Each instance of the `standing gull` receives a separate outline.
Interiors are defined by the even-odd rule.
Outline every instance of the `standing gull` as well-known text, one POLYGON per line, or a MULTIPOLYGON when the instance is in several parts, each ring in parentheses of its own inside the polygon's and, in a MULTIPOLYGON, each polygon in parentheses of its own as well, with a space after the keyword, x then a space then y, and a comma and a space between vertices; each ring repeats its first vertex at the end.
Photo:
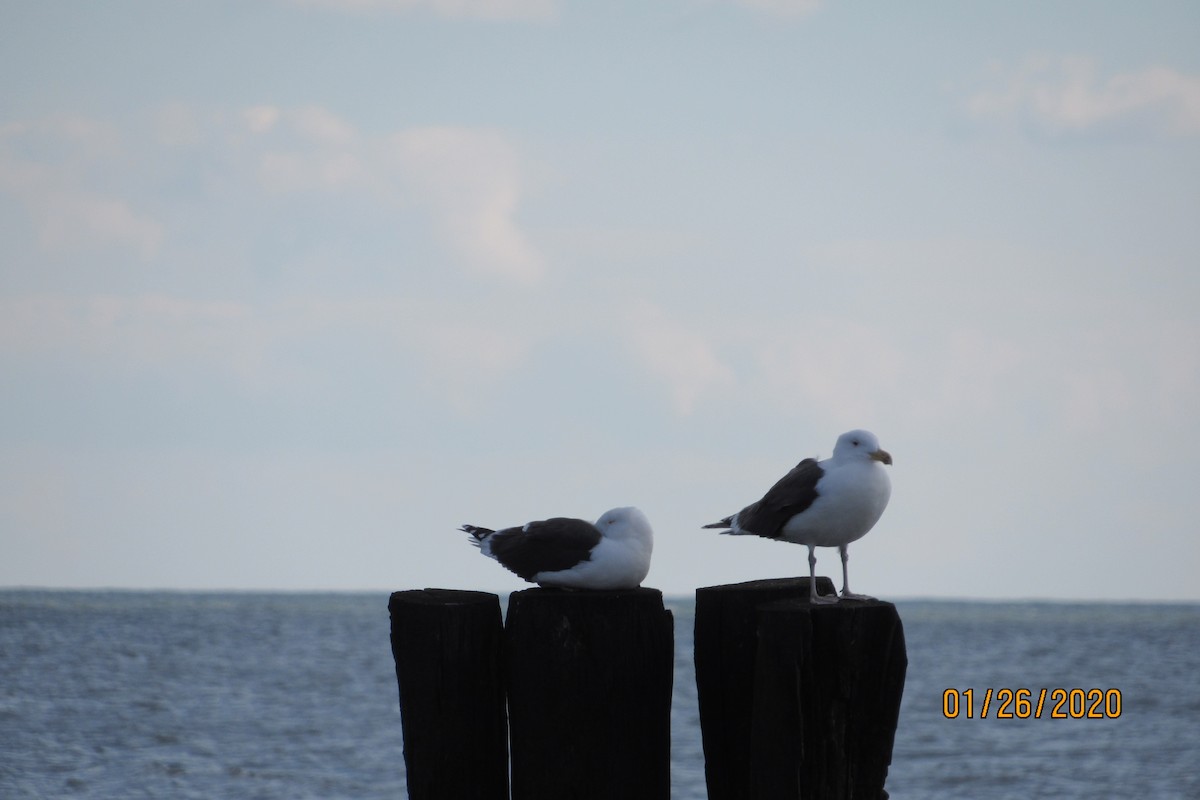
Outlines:
POLYGON ((810 574, 810 601, 814 603, 836 603, 837 596, 823 597, 816 594, 815 547, 838 547, 842 561, 843 581, 842 597, 848 599, 870 599, 848 592, 848 544, 861 538, 876 524, 887 505, 891 492, 890 480, 883 465, 892 465, 891 455, 880 448, 877 436, 865 430, 854 430, 840 435, 830 458, 820 461, 810 458, 805 459, 783 477, 759 500, 731 516, 703 527, 729 529, 722 532, 737 535, 753 535, 807 545, 810 574))
POLYGON ((635 589, 648 574, 653 544, 653 531, 647 518, 637 507, 614 508, 601 516, 595 524, 579 519, 557 517, 499 531, 465 524, 459 529, 470 534, 482 552, 525 580, 547 587, 598 589, 635 589))

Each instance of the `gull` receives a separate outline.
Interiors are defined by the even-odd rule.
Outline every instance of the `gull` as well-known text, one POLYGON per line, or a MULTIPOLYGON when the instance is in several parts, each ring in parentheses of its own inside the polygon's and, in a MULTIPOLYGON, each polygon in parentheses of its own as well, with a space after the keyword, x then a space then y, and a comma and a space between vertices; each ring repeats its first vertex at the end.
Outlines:
POLYGON ((768 490, 762 498, 733 515, 703 527, 727 529, 721 532, 736 535, 751 535, 807 545, 810 576, 810 603, 837 603, 838 596, 818 596, 815 581, 816 547, 837 547, 841 557, 843 576, 842 599, 871 599, 867 596, 850 593, 848 585, 848 545, 867 534, 880 518, 889 501, 891 486, 884 465, 892 465, 892 455, 880 448, 877 436, 865 430, 853 430, 839 436, 831 457, 821 461, 811 458, 804 459, 768 490))
POLYGON ((653 532, 647 517, 636 507, 625 507, 608 510, 594 524, 582 519, 557 517, 498 530, 463 524, 460 530, 470 534, 482 552, 525 580, 542 586, 575 589, 628 589, 638 587, 648 573, 653 545, 653 532))

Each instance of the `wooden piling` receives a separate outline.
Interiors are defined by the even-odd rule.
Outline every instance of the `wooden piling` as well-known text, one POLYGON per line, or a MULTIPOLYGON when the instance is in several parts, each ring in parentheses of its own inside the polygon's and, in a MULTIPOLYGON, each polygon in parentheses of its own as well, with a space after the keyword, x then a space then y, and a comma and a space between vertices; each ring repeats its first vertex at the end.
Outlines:
MULTIPOLYGON (((883 787, 890 761, 907 663, 902 625, 893 605, 879 601, 842 601, 833 605, 811 605, 808 601, 808 578, 752 582, 697 590, 695 642, 698 694, 710 800, 748 800, 752 798, 871 798, 887 797, 883 787)), ((821 594, 832 593, 832 582, 818 578, 821 594)))
POLYGON ((510 595, 505 632, 505 659, 510 713, 512 800, 608 800, 615 798, 670 800, 670 711, 673 680, 673 617, 664 607, 659 590, 640 588, 620 591, 576 591, 530 589, 510 595))
POLYGON ((508 800, 507 722, 501 673, 502 623, 498 596, 481 592, 430 589, 395 592, 390 596, 391 640, 399 691, 409 800, 508 800))

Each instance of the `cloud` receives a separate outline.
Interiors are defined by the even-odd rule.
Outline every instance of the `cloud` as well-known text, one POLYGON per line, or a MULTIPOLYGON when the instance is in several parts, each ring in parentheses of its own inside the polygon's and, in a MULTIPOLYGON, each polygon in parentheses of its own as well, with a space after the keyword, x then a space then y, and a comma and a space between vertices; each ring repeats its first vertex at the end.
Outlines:
MULTIPOLYGON (((358 201, 397 216, 427 215, 423 221, 441 247, 467 269, 520 283, 534 283, 544 274, 543 258, 516 221, 526 186, 526 167, 515 145, 501 131, 455 126, 414 127, 381 134, 366 134, 329 109, 320 106, 282 107, 264 104, 237 110, 204 110, 176 102, 119 126, 79 117, 11 123, 0 128, 0 191, 16 196, 31 214, 40 245, 47 251, 84 251, 102 245, 130 248, 146 260, 156 256, 168 236, 168 226, 137 206, 136 194, 148 186, 178 186, 203 195, 203 202, 220 209, 236 207, 243 196, 258 189, 275 196, 327 196, 358 201)), ((179 208, 155 206, 167 218, 179 208)), ((178 217, 179 232, 188 228, 188 217, 178 217)))
MULTIPOLYGON (((335 299, 320 297, 297 297, 265 307, 258 314, 270 320, 272 328, 278 332, 272 346, 286 347, 291 339, 307 339, 317 331, 323 338, 343 339, 342 347, 353 347, 368 343, 383 350, 388 361, 398 355, 412 356, 412 367, 420 372, 425 390, 461 413, 469 413, 481 405, 480 399, 527 360, 536 336, 506 324, 504 319, 491 320, 487 310, 468 309, 455 302, 440 302, 427 298, 384 296, 335 299), (473 318, 464 318, 469 311, 473 318)), ((496 313, 504 318, 504 310, 496 313)))
POLYGON ((640 363, 656 378, 667 385, 675 411, 682 415, 691 414, 702 395, 707 392, 729 388, 733 383, 734 373, 717 355, 707 338, 701 333, 670 316, 661 308, 647 301, 642 301, 635 304, 624 319, 621 332, 640 363))
POLYGON ((779 16, 800 17, 814 12, 822 6, 822 0, 731 0, 736 4, 758 11, 779 16))
POLYGON ((232 302, 206 302, 159 294, 128 296, 101 294, 80 297, 46 294, 0 298, 0 352, 41 357, 57 354, 119 364, 123 369, 154 370, 200 365, 225 370, 251 380, 259 375, 268 339, 280 334, 249 305, 232 302))
POLYGON ((452 245, 470 262, 489 272, 522 282, 532 282, 541 277, 544 269, 541 258, 515 223, 515 214, 522 192, 522 174, 516 151, 499 132, 455 127, 429 127, 403 131, 392 136, 387 143, 390 153, 408 179, 414 182, 429 209, 444 241, 452 245))
POLYGON ((163 227, 151 218, 135 210, 125 200, 106 196, 71 185, 52 186, 49 182, 20 195, 35 218, 41 244, 49 251, 83 251, 95 244, 113 244, 129 248, 148 260, 156 254, 164 237, 163 227))
POLYGON ((1200 397, 1200 325, 1190 319, 1174 319, 1160 310, 1156 315, 1133 320, 1132 324, 1108 324, 1085 328, 1043 346, 1034 356, 1044 383, 1050 391, 1064 426, 1071 431, 1112 439, 1123 434, 1139 441, 1156 429, 1185 429, 1200 397))
POLYGON ((789 315, 768 311, 718 328, 716 347, 742 357, 735 364, 743 396, 761 398, 778 414, 796 408, 846 422, 884 417, 927 425, 958 420, 993 420, 1021 428, 1054 427, 1075 435, 1114 436, 1116 430, 1187 428, 1189 411, 1200 396, 1200 335, 1184 300, 1194 284, 1187 272, 1169 264, 1148 262, 1132 273, 1123 257, 1098 258, 1020 247, 997 240, 937 239, 860 241, 806 248, 804 258, 837 280, 819 289, 827 302, 789 315))
POLYGON ((165 294, 67 296, 59 293, 0 297, 0 357, 102 364, 113 375, 147 374, 169 380, 185 374, 215 375, 249 393, 288 393, 329 387, 345 369, 376 369, 385 364, 403 384, 419 374, 424 391, 462 413, 473 411, 492 387, 525 362, 534 340, 528 333, 478 319, 465 321, 447 304, 393 296, 334 299, 322 297, 289 297, 269 302, 210 301, 165 294), (313 350, 314 340, 328 344, 313 350))
POLYGON ((150 259, 156 254, 164 238, 164 227, 149 215, 136 209, 130 201, 113 192, 105 178, 97 174, 99 166, 125 158, 118 133, 110 127, 84 117, 60 116, 33 122, 12 123, 0 128, 0 190, 16 197, 30 214, 41 246, 49 252, 73 252, 97 246, 114 246, 132 249, 144 259, 150 259))
POLYGON ((244 111, 242 121, 260 143, 257 174, 263 186, 273 192, 286 193, 308 191, 360 191, 392 203, 398 208, 422 207, 429 215, 439 241, 472 268, 517 282, 531 283, 543 276, 543 259, 516 223, 516 214, 525 187, 522 163, 514 145, 499 131, 455 126, 414 127, 375 137, 364 136, 336 115, 317 106, 293 109, 259 106, 244 111))
POLYGON ((797 324, 779 325, 753 332, 751 340, 754 370, 749 380, 752 393, 777 400, 789 409, 807 409, 847 422, 878 418, 888 398, 896 395, 909 362, 902 349, 893 344, 891 335, 880 328, 839 317, 812 316, 797 324))
POLYGON ((353 13, 370 12, 405 12, 423 10, 448 18, 490 20, 541 20, 554 17, 558 11, 558 0, 290 0, 293 4, 353 13))
POLYGON ((518 333, 477 324, 432 322, 421 331, 419 337, 405 337, 410 342, 420 342, 426 376, 436 387, 437 392, 446 398, 459 413, 466 413, 485 405, 492 387, 526 360, 532 342, 518 333))
POLYGON ((310 106, 287 109, 266 105, 244 109, 239 116, 251 138, 234 146, 244 146, 257 161, 257 176, 261 185, 272 193, 283 193, 349 190, 383 191, 389 177, 372 168, 373 153, 354 127, 327 109, 310 106))
MULTIPOLYGON (((329 110, 318 106, 305 106, 289 111, 287 117, 299 135, 309 141, 330 146, 353 146, 358 138, 357 132, 351 125, 329 110)), ((277 109, 270 109, 268 106, 265 110, 268 115, 273 111, 277 116, 281 112, 277 109)))
POLYGON ((1053 58, 1039 56, 1028 58, 1016 68, 992 65, 995 87, 978 91, 965 100, 965 111, 972 118, 982 121, 1020 121, 1056 133, 1076 133, 1125 124, 1177 136, 1200 136, 1200 76, 1187 75, 1163 66, 1150 67, 1140 71, 1116 74, 1105 79, 1100 76, 1093 60, 1079 57, 1053 58))
POLYGON ((280 119, 281 113, 279 108, 267 105, 260 105, 245 109, 242 113, 242 117, 248 129, 254 134, 264 134, 273 129, 280 119))
MULTIPOLYGON (((295 5, 320 8, 347 13, 379 12, 386 13, 399 13, 425 11, 450 19, 497 20, 518 20, 535 21, 551 19, 560 13, 560 0, 286 0, 295 5)), ((775 16, 798 17, 812 13, 821 7, 823 0, 724 0, 730 3, 775 16)))

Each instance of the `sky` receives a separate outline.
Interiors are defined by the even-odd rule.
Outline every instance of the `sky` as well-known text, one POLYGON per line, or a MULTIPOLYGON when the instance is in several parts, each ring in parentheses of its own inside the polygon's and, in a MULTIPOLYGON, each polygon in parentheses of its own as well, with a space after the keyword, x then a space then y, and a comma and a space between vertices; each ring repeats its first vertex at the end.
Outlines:
MULTIPOLYGON (((852 589, 880 597, 1200 601, 1200 414, 1200 4, 1187 2, 843 2, 839 0, 109 0, 45 0, 0 8, 0 586, 377 591, 436 587, 508 592, 528 586, 471 547, 458 525, 507 526, 558 515, 594 519, 613 506, 638 505, 656 529, 649 585, 682 596, 702 586, 807 574, 806 548, 700 529, 753 501, 803 457, 827 457, 843 430, 869 428, 893 456, 891 504, 874 530, 850 548, 852 589)), ((836 550, 820 549, 817 572, 842 583, 836 550)))

